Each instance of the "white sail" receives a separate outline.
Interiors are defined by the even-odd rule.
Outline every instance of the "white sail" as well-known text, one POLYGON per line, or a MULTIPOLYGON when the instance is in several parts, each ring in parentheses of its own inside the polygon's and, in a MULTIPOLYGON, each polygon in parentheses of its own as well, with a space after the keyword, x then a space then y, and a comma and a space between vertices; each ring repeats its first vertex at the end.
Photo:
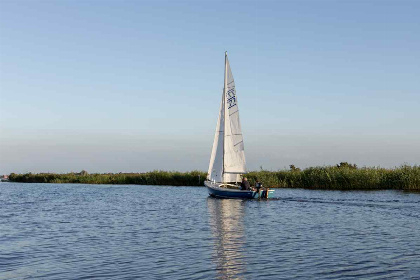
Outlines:
POLYGON ((240 181, 240 175, 246 173, 246 164, 244 150, 243 138, 239 118, 239 111, 234 80, 230 67, 227 55, 225 55, 225 70, 224 89, 219 114, 209 167, 207 179, 216 182, 236 182, 240 181))
POLYGON ((238 181, 239 177, 238 174, 242 174, 246 173, 246 164, 242 132, 240 124, 239 115, 238 99, 237 98, 234 79, 232 74, 227 56, 226 57, 226 61, 225 92, 225 112, 224 155, 224 168, 225 180, 229 182, 238 181))
POLYGON ((209 167, 207 180, 218 182, 223 182, 223 151, 224 129, 224 104, 223 99, 224 93, 222 96, 222 100, 220 108, 219 113, 215 134, 210 162, 209 167))

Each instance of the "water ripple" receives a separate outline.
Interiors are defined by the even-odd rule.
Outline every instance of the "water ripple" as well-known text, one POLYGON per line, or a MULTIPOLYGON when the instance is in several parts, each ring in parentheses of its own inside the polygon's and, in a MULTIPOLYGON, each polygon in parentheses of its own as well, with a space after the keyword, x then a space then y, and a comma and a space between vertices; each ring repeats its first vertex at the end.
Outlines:
POLYGON ((1 183, 0 188, 0 279, 257 279, 416 279, 420 273, 420 195, 393 191, 365 192, 317 191, 287 189, 277 190, 275 199, 266 201, 238 200, 222 200, 209 198, 204 188, 149 186, 110 186, 1 183))

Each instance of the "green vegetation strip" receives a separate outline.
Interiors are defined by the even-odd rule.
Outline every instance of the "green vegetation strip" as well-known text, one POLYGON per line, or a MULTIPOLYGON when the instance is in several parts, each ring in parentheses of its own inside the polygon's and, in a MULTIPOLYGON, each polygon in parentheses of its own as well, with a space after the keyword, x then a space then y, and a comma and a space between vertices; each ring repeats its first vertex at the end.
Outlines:
MULTIPOLYGON (((246 175, 253 185, 258 178, 265 186, 280 188, 295 188, 318 189, 343 190, 377 190, 390 189, 420 191, 420 166, 412 166, 404 165, 396 168, 390 169, 375 167, 368 167, 358 168, 354 165, 346 163, 341 163, 336 166, 312 167, 302 170, 291 165, 290 170, 270 171, 263 170, 250 172, 246 175)), ((154 171, 145 173, 89 174, 85 171, 79 173, 57 174, 46 173, 34 174, 29 173, 25 174, 10 174, 9 179, 13 182, 40 183, 68 183, 91 184, 127 184, 150 185, 195 186, 203 186, 207 173, 199 171, 185 172, 154 171)))

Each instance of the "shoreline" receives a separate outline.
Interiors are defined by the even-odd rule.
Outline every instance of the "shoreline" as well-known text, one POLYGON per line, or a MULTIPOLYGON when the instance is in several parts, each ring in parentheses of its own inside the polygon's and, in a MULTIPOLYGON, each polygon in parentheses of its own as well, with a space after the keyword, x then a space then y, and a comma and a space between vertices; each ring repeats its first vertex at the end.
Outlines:
MULTIPOLYGON (((367 167, 359 168, 355 165, 345 163, 336 166, 310 167, 302 170, 291 165, 289 170, 269 171, 264 170, 256 171, 252 171, 245 175, 250 181, 251 185, 255 184, 257 178, 262 182, 265 187, 276 188, 298 188, 320 190, 395 190, 420 191, 420 166, 413 166, 403 165, 397 168, 389 169, 374 167, 367 167)), ((87 184, 134 185, 154 185, 177 186, 203 186, 207 173, 198 170, 187 172, 165 171, 154 171, 143 173, 98 173, 90 174, 85 171, 78 173, 57 174, 53 173, 45 173, 31 174, 33 173, 20 174, 10 173, 9 178, 10 182, 35 183, 64 183, 87 184)))
MULTIPOLYGON (((299 189, 303 190, 324 191, 351 192, 355 191, 356 192, 364 192, 387 191, 396 191, 406 193, 416 193, 420 194, 420 188, 416 189, 405 189, 391 188, 361 189, 346 189, 334 188, 336 189, 328 188, 318 188, 292 187, 272 186, 268 188, 277 190, 282 189, 299 189)), ((67 182, 57 183, 49 182, 45 183, 35 182, 26 182, 7 181, 0 182, 0 187, 2 183, 9 183, 13 184, 18 183, 28 184, 32 184, 61 185, 59 184, 66 185, 91 185, 102 186, 100 185, 107 186, 150 186, 167 187, 180 188, 184 187, 191 188, 206 188, 205 184, 201 185, 192 185, 188 186, 184 185, 162 185, 140 184, 121 184, 103 183, 99 184, 93 183, 73 183, 67 182)))

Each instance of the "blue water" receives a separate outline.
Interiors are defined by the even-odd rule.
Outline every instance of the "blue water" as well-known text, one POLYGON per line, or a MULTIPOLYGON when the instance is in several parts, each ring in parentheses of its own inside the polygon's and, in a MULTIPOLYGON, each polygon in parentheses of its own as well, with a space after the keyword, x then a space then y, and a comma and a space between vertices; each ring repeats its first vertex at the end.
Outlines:
POLYGON ((420 279, 420 194, 391 191, 359 192, 318 191, 287 189, 276 190, 276 199, 265 201, 219 200, 208 197, 206 189, 190 187, 32 184, 0 183, 0 279, 249 279, 420 279))

